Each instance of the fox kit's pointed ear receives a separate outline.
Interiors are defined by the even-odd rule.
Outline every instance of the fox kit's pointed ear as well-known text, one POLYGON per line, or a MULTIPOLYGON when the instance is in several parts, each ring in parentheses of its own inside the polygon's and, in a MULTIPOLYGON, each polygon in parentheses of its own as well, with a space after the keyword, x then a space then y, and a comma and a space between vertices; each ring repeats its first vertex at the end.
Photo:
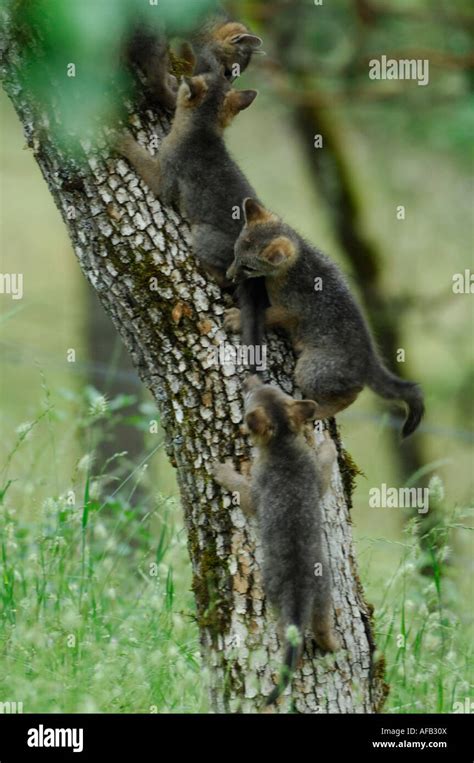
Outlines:
POLYGON ((229 90, 225 97, 224 102, 219 115, 219 121, 222 128, 226 128, 233 120, 239 112, 249 107, 257 95, 257 91, 252 90, 244 91, 229 90))
POLYGON ((229 90, 229 91, 224 99, 224 103, 219 115, 219 123, 224 129, 229 126, 236 114, 248 108, 254 101, 257 96, 257 90, 229 90))
POLYGON ((200 101, 207 91, 207 84, 202 76, 190 77, 183 76, 181 88, 184 99, 188 102, 189 105, 196 105, 197 102, 200 101))
POLYGON ((318 413, 318 406, 316 402, 312 400, 295 400, 290 403, 289 414, 291 428, 295 431, 299 431, 303 425, 310 421, 316 420, 318 413))
POLYGON ((270 419, 262 406, 258 406, 247 414, 245 418, 245 422, 250 432, 254 437, 267 442, 271 437, 273 433, 273 427, 270 419))
POLYGON ((235 114, 249 107, 254 101, 258 94, 257 90, 249 90, 241 91, 231 90, 226 96, 226 107, 234 114, 235 114))
POLYGON ((272 241, 261 253, 261 257, 265 259, 273 265, 277 266, 285 263, 289 264, 295 257, 297 252, 295 245, 289 238, 283 236, 279 236, 272 241))
POLYGON ((242 33, 244 34, 238 34, 231 39, 232 44, 247 45, 250 47, 255 49, 260 48, 263 43, 262 39, 258 36, 247 33, 242 33))
POLYGON ((278 218, 274 214, 267 210, 255 200, 249 197, 244 199, 243 206, 245 221, 248 226, 265 223, 267 222, 274 221, 278 218))

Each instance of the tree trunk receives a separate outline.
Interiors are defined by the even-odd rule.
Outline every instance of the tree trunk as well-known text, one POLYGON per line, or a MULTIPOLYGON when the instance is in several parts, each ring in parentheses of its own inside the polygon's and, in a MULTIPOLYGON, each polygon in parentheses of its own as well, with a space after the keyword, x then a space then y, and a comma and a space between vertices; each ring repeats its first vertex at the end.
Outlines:
MULTIPOLYGON (((276 679, 281 658, 272 617, 266 610, 261 587, 255 529, 212 480, 209 469, 212 460, 232 457, 237 461, 248 453, 248 441, 242 436, 241 372, 231 366, 216 365, 212 352, 226 339, 221 319, 229 298, 199 270, 190 250, 188 226, 173 209, 162 207, 124 161, 110 154, 106 131, 99 147, 73 136, 66 150, 50 132, 58 112, 46 110, 26 83, 24 49, 15 42, 4 11, 1 70, 4 85, 24 127, 26 137, 67 227, 78 262, 120 335, 144 384, 150 389, 160 410, 169 458, 177 470, 193 572, 193 584, 204 663, 209 667, 212 708, 219 712, 257 710, 276 679), (150 289, 150 279, 157 278, 156 290, 150 289), (72 148, 79 153, 72 159, 72 148)), ((333 422, 330 429, 340 449, 339 468, 334 474, 331 493, 325 502, 325 532, 333 570, 337 625, 344 647, 334 656, 314 655, 309 638, 303 662, 294 679, 291 695, 298 712, 373 712, 380 709, 387 689, 383 681, 383 659, 374 665, 370 609, 365 602, 358 576, 349 517, 352 470, 339 442, 333 422)), ((269 337, 270 372, 274 380, 287 391, 292 391, 293 356, 281 338, 269 337)), ((168 126, 165 116, 148 111, 130 118, 134 133, 145 141, 155 134, 162 137, 168 126)), ((277 710, 288 711, 291 701, 287 694, 277 710)))

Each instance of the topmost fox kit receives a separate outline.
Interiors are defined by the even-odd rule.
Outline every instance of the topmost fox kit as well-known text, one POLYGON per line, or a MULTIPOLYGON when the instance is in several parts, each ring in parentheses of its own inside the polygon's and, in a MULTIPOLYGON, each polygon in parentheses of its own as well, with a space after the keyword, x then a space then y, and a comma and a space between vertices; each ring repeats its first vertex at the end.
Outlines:
POLYGON ((144 26, 140 26, 135 30, 127 44, 127 51, 130 62, 138 66, 144 75, 149 101, 174 112, 179 83, 177 75, 171 72, 172 61, 177 59, 182 70, 180 74, 198 75, 222 71, 228 80, 232 81, 245 71, 255 53, 261 53, 262 39, 251 33, 243 23, 231 20, 226 14, 221 14, 206 23, 192 35, 191 42, 181 44, 176 55, 171 53, 168 41, 164 33, 158 33, 156 29, 144 26))

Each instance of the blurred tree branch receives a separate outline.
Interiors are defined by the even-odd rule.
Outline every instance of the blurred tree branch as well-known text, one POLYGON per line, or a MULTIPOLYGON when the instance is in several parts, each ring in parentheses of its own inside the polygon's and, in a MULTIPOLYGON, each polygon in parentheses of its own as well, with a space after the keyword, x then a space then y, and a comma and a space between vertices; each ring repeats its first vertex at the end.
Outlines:
MULTIPOLYGON (((293 119, 317 189, 324 200, 338 242, 351 267, 370 321, 376 330, 378 342, 390 368, 394 366, 398 350, 404 346, 398 311, 394 309, 394 298, 384 290, 382 281, 383 258, 377 245, 369 239, 365 231, 360 191, 345 147, 346 141, 340 115, 336 116, 331 102, 304 96, 310 91, 315 79, 314 72, 296 67, 291 54, 302 38, 301 27, 305 18, 304 7, 287 9, 287 13, 275 14, 266 24, 265 31, 279 52, 278 74, 276 91, 293 104, 293 119), (314 139, 317 134, 323 136, 323 148, 315 148, 314 139)), ((397 466, 400 479, 405 482, 412 475, 421 471, 425 461, 419 432, 401 444, 397 431, 391 430, 389 434, 394 462, 397 466)), ((418 524, 420 544, 429 557, 432 553, 433 534, 428 531, 443 520, 434 509, 418 524)), ((405 378, 412 378, 408 361, 396 367, 396 373, 405 378)), ((425 573, 431 572, 431 563, 422 568, 425 573)))
MULTIPOLYGON (((336 90, 328 88, 315 90, 320 83, 316 82, 305 72, 292 72, 291 79, 286 70, 278 63, 274 61, 265 61, 263 67, 268 74, 275 91, 284 102, 297 107, 304 106, 312 106, 317 109, 341 106, 345 106, 354 101, 365 102, 406 101, 407 91, 403 81, 380 81, 364 88, 352 86, 348 88, 336 90)), ((459 96, 455 94, 442 94, 436 93, 422 103, 424 108, 436 107, 440 105, 447 105, 459 101, 459 96)))
POLYGON ((430 22, 434 23, 438 16, 443 22, 455 26, 474 26, 474 15, 469 13, 463 13, 460 9, 453 13, 445 7, 434 6, 428 11, 422 8, 408 7, 398 8, 394 5, 387 5, 376 3, 371 0, 354 0, 354 5, 360 20, 369 25, 373 25, 383 18, 393 18, 411 21, 430 22))
MULTIPOLYGON (((353 0, 352 4, 354 12, 360 21, 368 26, 373 26, 385 18, 401 20, 427 22, 434 23, 439 20, 450 25, 462 27, 474 27, 474 14, 458 10, 453 13, 444 6, 435 6, 430 9, 409 7, 398 8, 394 5, 383 5, 367 0, 353 0)), ((282 13, 295 6, 294 0, 275 0, 270 4, 260 0, 252 9, 252 15, 254 19, 262 24, 273 21, 278 13, 282 13)), ((308 5, 302 9, 306 12, 310 12, 314 9, 308 5)), ((237 2, 232 2, 228 4, 233 7, 236 13, 237 2)), ((346 11, 352 10, 350 2, 346 11)))

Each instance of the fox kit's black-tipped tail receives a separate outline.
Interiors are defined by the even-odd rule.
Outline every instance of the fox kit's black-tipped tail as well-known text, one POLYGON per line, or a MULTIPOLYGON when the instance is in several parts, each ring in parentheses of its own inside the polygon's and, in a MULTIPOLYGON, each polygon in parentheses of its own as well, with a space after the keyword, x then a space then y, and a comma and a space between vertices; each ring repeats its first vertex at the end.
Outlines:
POLYGON ((302 638, 299 631, 296 626, 291 626, 294 630, 291 640, 286 641, 285 655, 281 672, 278 684, 275 688, 265 700, 265 706, 269 706, 275 703, 289 684, 296 669, 302 652, 302 638))
POLYGON ((405 438, 414 432, 418 426, 424 413, 424 409, 423 394, 418 384, 403 380, 390 372, 377 362, 372 366, 370 377, 367 383, 370 388, 383 398, 392 400, 403 400, 408 407, 408 414, 402 430, 402 436, 405 438))
POLYGON ((255 278, 240 282, 237 289, 238 302, 241 310, 242 343, 253 356, 249 359, 248 368, 250 374, 260 374, 265 371, 264 338, 265 311, 269 304, 264 278, 255 278))

